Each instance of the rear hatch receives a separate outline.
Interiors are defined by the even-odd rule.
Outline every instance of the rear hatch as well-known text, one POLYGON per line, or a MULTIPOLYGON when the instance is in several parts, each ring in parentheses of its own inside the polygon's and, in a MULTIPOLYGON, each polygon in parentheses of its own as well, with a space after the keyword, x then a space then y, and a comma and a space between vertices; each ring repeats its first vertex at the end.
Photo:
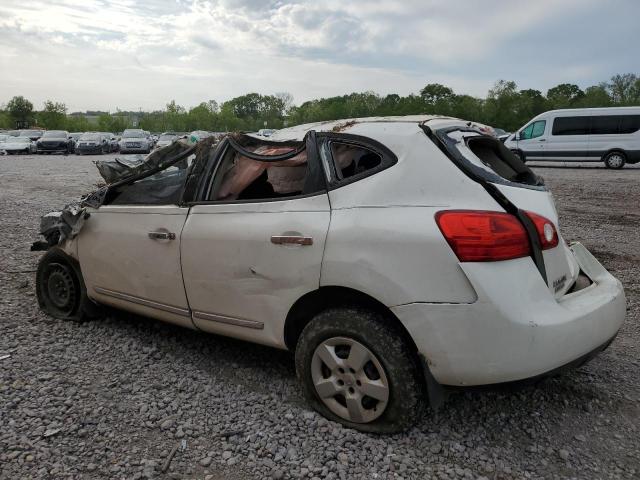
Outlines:
POLYGON ((448 124, 439 121, 437 127, 427 122, 422 126, 427 134, 464 173, 481 184, 506 211, 515 215, 522 221, 528 231, 532 248, 532 258, 552 293, 557 298, 563 296, 573 285, 580 272, 577 262, 561 235, 558 216, 553 197, 544 184, 543 180, 514 155, 495 137, 485 134, 479 126, 454 120, 448 124), (527 211, 543 217, 553 224, 558 235, 558 243, 555 247, 544 249, 539 242, 527 211))

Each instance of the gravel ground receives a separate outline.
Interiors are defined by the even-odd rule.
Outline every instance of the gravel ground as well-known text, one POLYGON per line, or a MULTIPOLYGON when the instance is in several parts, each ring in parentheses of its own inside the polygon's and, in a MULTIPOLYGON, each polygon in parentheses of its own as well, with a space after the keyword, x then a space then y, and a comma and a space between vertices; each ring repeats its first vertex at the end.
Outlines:
POLYGON ((279 478, 492 478, 638 478, 640 474, 640 362, 639 358, 640 282, 640 167, 614 171, 598 168, 563 168, 535 167, 555 192, 565 238, 582 241, 625 285, 628 301, 628 317, 615 343, 585 367, 533 387, 478 389, 453 396, 441 412, 429 415, 408 433, 384 437, 358 433, 326 420, 308 409, 297 387, 292 356, 285 352, 187 330, 123 313, 110 315, 106 320, 79 324, 56 321, 40 313, 35 302, 33 270, 40 254, 28 252, 30 243, 36 239, 40 215, 91 189, 99 178, 90 157, 60 156, 0 156, 0 320, 0 478, 102 478, 130 479, 145 478, 228 479, 279 478), (162 474, 163 463, 177 447, 167 472, 162 474))

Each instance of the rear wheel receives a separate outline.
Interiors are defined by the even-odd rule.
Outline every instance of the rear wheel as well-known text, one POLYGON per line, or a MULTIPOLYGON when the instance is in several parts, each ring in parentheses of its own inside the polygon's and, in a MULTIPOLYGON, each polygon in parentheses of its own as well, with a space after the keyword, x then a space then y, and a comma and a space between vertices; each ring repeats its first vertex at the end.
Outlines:
POLYGON ((60 250, 53 248, 45 253, 38 264, 36 279, 36 292, 40 308, 48 314, 57 319, 81 321, 85 319, 98 317, 100 313, 99 307, 88 298, 81 272, 77 263, 60 250))
POLYGON ((376 312, 350 308, 328 309, 317 315, 304 329, 297 344, 295 353, 297 374, 307 399, 314 408, 328 418, 355 429, 368 432, 389 433, 405 430, 415 423, 422 410, 422 384, 416 359, 412 349, 397 330, 391 327, 388 320, 376 312))
POLYGON ((626 157, 624 153, 616 151, 617 152, 611 152, 607 154, 604 158, 604 162, 607 168, 615 169, 619 169, 623 168, 626 163, 626 157))

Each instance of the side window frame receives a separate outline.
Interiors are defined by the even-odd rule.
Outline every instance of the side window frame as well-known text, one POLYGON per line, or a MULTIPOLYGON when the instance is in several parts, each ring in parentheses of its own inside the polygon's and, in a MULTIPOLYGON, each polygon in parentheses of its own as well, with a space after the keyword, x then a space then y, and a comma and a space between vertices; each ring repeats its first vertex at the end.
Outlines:
MULTIPOLYGON (((313 190, 309 193, 271 198, 231 200, 207 200, 208 196, 220 166, 231 150, 235 150, 228 138, 224 139, 217 148, 215 153, 204 168, 193 201, 188 202, 189 205, 239 204, 261 203, 292 200, 326 194, 327 186, 321 167, 316 145, 315 132, 310 130, 305 137, 307 157, 307 170, 308 174, 303 188, 313 190)), ((278 145, 279 142, 264 142, 265 144, 278 145)), ((281 146, 288 146, 284 141, 281 146)))
POLYGON ((345 186, 376 174, 396 164, 398 160, 396 155, 387 147, 380 143, 370 138, 358 135, 343 133, 323 132, 317 134, 319 155, 321 158, 323 169, 326 176, 329 191, 345 186), (379 165, 373 168, 343 179, 340 170, 337 166, 333 157, 331 145, 332 142, 364 149, 369 150, 381 157, 381 161, 379 165))
POLYGON ((571 116, 559 116, 554 118, 550 132, 552 137, 578 136, 585 137, 590 135, 591 129, 591 115, 575 115, 571 116), (568 119, 587 119, 587 125, 583 133, 560 133, 560 127, 558 124, 558 129, 556 129, 556 123, 560 124, 564 120, 568 119))
POLYGON ((533 126, 530 139, 533 139, 538 138, 544 136, 546 129, 546 120, 540 120, 533 122, 532 125, 533 126), (543 125, 542 131, 538 134, 536 135, 535 133, 536 129, 536 125, 542 123, 543 125))
POLYGON ((529 129, 531 130, 530 134, 532 134, 533 130, 533 126, 535 122, 532 122, 522 129, 520 131, 519 136, 519 140, 530 140, 531 138, 531 136, 527 137, 523 137, 524 132, 525 132, 529 129))

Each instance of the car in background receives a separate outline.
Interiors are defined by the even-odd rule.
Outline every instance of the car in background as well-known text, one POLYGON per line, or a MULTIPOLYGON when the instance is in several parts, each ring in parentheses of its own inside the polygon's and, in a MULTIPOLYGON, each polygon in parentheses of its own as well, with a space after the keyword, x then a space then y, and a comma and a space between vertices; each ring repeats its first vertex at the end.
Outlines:
POLYGON ((54 153, 58 152, 65 153, 71 153, 73 150, 73 143, 67 131, 59 130, 51 130, 45 132, 43 136, 36 142, 37 153, 41 154, 46 153, 54 153))
POLYGON ((37 148, 35 142, 27 136, 10 136, 0 145, 0 149, 8 154, 25 154, 36 153, 37 148))
POLYGON ((119 148, 119 143, 117 138, 113 133, 109 132, 99 132, 104 135, 106 139, 109 146, 109 152, 118 152, 119 148))
POLYGON ((119 143, 120 153, 150 153, 152 146, 146 132, 140 129, 126 129, 123 133, 119 143))
POLYGON ((112 148, 109 142, 108 136, 101 132, 87 132, 81 136, 76 145, 75 152, 77 155, 92 154, 103 154, 111 152, 112 148))
POLYGON ((512 133, 507 132, 503 129, 499 128, 494 128, 494 133, 497 138, 503 143, 508 139, 511 134, 512 133))
POLYGON ((69 136, 72 142, 72 148, 71 152, 75 151, 75 146, 78 140, 84 133, 85 132, 73 132, 69 134, 69 136))
POLYGON ((212 136, 213 135, 211 132, 205 131, 192 131, 192 132, 188 134, 188 138, 191 143, 196 143, 199 141, 212 136))
POLYGON ((258 129, 257 135, 264 137, 269 137, 274 134, 277 130, 273 129, 260 129, 259 131, 258 129))
POLYGON ((9 136, 20 136, 20 130, 10 130, 6 132, 9 136))
POLYGON ((31 140, 36 141, 40 139, 43 135, 45 131, 43 130, 33 129, 29 129, 31 130, 19 130, 19 136, 25 136, 30 138, 31 140))
POLYGON ((178 134, 165 132, 166 133, 161 134, 156 144, 156 148, 161 148, 170 144, 174 141, 178 139, 179 138, 178 134))
POLYGON ((0 145, 10 137, 10 135, 3 133, 1 134, 0 135, 0 145))

